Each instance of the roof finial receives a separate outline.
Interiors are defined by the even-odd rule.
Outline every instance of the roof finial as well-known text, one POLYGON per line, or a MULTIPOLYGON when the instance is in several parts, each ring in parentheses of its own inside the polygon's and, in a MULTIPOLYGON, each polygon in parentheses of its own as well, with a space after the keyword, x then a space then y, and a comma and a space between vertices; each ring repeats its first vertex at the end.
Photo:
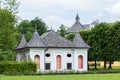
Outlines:
POLYGON ((79 18, 80 19, 78 14, 77 12, 76 18, 76 22, 79 22, 79 18))

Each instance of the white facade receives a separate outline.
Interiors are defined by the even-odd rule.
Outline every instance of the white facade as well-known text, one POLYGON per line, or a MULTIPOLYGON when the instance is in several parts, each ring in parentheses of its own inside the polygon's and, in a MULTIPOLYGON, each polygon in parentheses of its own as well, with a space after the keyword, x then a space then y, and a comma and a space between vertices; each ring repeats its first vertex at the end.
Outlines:
POLYGON ((17 52, 17 60, 20 61, 23 59, 28 60, 29 58, 33 61, 35 61, 35 56, 38 55, 39 55, 40 59, 39 62, 40 60, 39 68, 40 66, 40 68, 36 70, 45 73, 43 72, 53 71, 51 72, 60 71, 64 71, 62 72, 67 71, 71 71, 69 70, 76 71, 81 71, 79 72, 87 71, 87 49, 80 49, 64 48, 31 48, 27 51, 28 50, 25 50, 21 52, 17 52), (83 56, 83 64, 82 62, 83 68, 78 68, 78 58, 80 55, 83 56), (57 69, 57 63, 56 58, 59 54, 61 57, 61 68, 59 69, 57 69), (46 69, 46 63, 50 63, 50 69, 46 69), (70 63, 71 65, 71 69, 68 69, 67 66, 70 66, 66 64, 68 63, 68 64, 70 63), (23 58, 22 54, 23 55, 24 53, 26 57, 23 58), (48 56, 47 58, 46 54, 50 54, 49 58, 48 56), (72 55, 68 57, 68 54, 72 55))
POLYGON ((35 31, 29 42, 27 42, 23 34, 22 37, 17 47, 16 48, 17 55, 16 56, 17 61, 26 61, 31 60, 35 62, 36 62, 37 66, 37 71, 39 72, 43 72, 43 73, 51 71, 53 72, 60 71, 64 72, 71 71, 77 72, 78 71, 80 72, 87 71, 88 57, 87 56, 88 48, 89 50, 90 46, 86 44, 79 33, 76 33, 74 37, 73 41, 67 40, 67 39, 62 37, 55 32, 56 31, 51 30, 47 32, 40 36, 39 35, 36 29, 35 31))

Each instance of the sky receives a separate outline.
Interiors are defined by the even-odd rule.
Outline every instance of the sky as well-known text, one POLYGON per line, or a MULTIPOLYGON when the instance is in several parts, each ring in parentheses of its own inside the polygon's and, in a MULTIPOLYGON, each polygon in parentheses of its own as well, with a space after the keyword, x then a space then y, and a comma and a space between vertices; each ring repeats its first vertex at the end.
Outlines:
POLYGON ((39 17, 41 19, 46 23, 47 27, 51 28, 51 27, 56 30, 58 29, 61 24, 63 24, 68 27, 70 27, 74 24, 76 15, 78 14, 79 15, 81 24, 89 24, 98 19, 100 23, 101 22, 114 22, 118 20, 120 20, 120 0, 16 0, 20 2, 19 11, 18 16, 22 19, 20 20, 28 19, 26 20, 31 20, 35 18, 35 17, 39 17))

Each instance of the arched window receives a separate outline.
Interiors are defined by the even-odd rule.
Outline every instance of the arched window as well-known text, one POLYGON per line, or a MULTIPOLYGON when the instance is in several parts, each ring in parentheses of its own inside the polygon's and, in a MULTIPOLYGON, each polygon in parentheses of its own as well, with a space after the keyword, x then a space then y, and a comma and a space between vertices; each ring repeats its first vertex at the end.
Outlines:
POLYGON ((83 57, 84 56, 80 55, 78 57, 78 69, 83 69, 83 57))
POLYGON ((40 69, 40 56, 39 55, 35 55, 34 57, 34 61, 35 61, 37 65, 37 69, 40 69))
POLYGON ((57 55, 56 60, 56 65, 57 69, 61 69, 61 56, 59 55, 57 55))

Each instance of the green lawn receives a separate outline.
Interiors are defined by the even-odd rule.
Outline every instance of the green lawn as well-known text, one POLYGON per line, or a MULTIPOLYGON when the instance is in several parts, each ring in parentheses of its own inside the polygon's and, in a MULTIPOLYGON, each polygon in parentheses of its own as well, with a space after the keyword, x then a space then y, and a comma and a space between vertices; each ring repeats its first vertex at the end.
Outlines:
POLYGON ((114 73, 112 74, 80 74, 66 75, 46 75, 32 76, 0 76, 0 80, 120 80, 120 73, 115 73, 117 74, 114 73))

